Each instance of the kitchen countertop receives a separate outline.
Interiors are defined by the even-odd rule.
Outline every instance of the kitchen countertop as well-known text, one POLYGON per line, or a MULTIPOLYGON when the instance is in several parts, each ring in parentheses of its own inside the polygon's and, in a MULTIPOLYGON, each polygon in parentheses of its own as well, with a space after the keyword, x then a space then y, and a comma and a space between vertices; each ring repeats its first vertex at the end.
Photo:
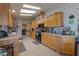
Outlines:
POLYGON ((76 39, 76 36, 72 35, 64 35, 58 34, 47 32, 43 32, 41 33, 46 33, 50 35, 60 36, 61 38, 61 36, 64 37, 64 36, 69 37, 75 37, 76 39))
POLYGON ((75 45, 76 41, 75 36, 63 35, 51 33, 46 32, 42 32, 42 39, 41 39, 43 44, 44 44, 50 48, 54 49, 56 52, 61 54, 66 55, 68 54, 69 56, 69 54, 74 55, 75 55, 75 45))
POLYGON ((0 46, 5 46, 6 45, 13 44, 14 51, 14 55, 17 56, 19 55, 20 51, 19 44, 19 40, 21 37, 17 35, 13 34, 9 35, 9 36, 4 38, 0 38, 0 46))
POLYGON ((10 40, 14 39, 18 39, 21 38, 21 37, 15 34, 11 35, 7 36, 9 37, 0 38, 0 42, 2 40, 9 40, 10 38, 10 40))

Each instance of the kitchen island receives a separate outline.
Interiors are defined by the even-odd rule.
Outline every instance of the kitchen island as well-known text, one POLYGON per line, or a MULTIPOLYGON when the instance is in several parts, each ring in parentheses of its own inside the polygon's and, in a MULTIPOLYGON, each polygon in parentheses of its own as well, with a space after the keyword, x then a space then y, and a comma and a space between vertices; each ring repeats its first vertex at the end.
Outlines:
POLYGON ((64 55, 75 55, 75 51, 76 41, 75 36, 63 35, 56 34, 44 32, 42 32, 41 37, 42 35, 41 39, 43 44, 52 49, 58 53, 64 55))
MULTIPOLYGON (((9 36, 4 38, 0 38, 0 46, 2 48, 3 46, 4 48, 8 46, 8 47, 11 46, 12 47, 12 51, 8 53, 11 53, 12 56, 18 56, 20 51, 19 51, 20 49, 19 49, 19 39, 21 38, 18 36, 16 35, 9 36), (4 46, 6 46, 4 47, 4 46), (12 52, 12 53, 11 52, 12 52)), ((10 48, 7 48, 7 49, 10 49, 10 48)), ((10 55, 10 54, 9 54, 10 55)))

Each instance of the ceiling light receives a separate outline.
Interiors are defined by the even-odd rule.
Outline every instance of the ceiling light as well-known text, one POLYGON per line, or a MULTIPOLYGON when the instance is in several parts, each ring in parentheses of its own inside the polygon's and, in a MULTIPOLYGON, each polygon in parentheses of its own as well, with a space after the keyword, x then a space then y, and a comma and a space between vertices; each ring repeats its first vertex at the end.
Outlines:
POLYGON ((29 5, 23 4, 23 7, 28 8, 39 10, 42 9, 40 7, 29 5))
POLYGON ((35 13, 37 11, 31 10, 21 9, 21 11, 19 12, 24 13, 35 13))
POLYGON ((32 14, 19 14, 22 16, 32 16, 32 14))
POLYGON ((15 11, 16 10, 12 10, 13 14, 15 11))

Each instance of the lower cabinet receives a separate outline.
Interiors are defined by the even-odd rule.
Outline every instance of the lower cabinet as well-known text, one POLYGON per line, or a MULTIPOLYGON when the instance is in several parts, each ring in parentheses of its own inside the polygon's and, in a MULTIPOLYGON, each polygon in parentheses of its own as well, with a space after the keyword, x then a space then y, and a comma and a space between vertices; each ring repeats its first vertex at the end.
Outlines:
POLYGON ((41 42, 45 45, 46 44, 46 40, 45 33, 41 33, 41 40, 42 38, 41 42))
POLYGON ((50 41, 51 43, 50 34, 46 33, 45 36, 46 34, 46 38, 45 42, 46 40, 46 45, 50 48, 51 47, 50 43, 51 45, 50 41))
POLYGON ((49 35, 46 33, 42 33, 42 36, 41 34, 42 37, 41 36, 42 41, 43 44, 49 47, 50 45, 50 35, 49 35))
POLYGON ((42 37, 41 36, 42 41, 43 44, 52 49, 56 51, 57 53, 65 55, 75 55, 75 41, 76 41, 74 36, 65 36, 59 35, 48 33, 42 33, 42 36, 41 34, 42 37))
POLYGON ((62 37, 62 54, 63 54, 75 55, 75 38, 73 37, 67 38, 69 37, 62 37))
POLYGON ((41 36, 42 42, 42 43, 52 49, 56 50, 56 44, 57 46, 56 41, 56 37, 50 34, 46 33, 42 33, 42 38, 41 36))
POLYGON ((58 36, 55 35, 57 41, 56 42, 57 46, 56 44, 56 52, 60 53, 61 55, 62 53, 62 44, 63 46, 62 41, 62 37, 58 36))
POLYGON ((51 37, 50 41, 51 39, 50 43, 51 41, 50 45, 51 43, 51 48, 54 50, 56 50, 57 42, 56 36, 52 35, 50 35, 51 37))
POLYGON ((30 32, 30 35, 32 39, 35 39, 36 37, 35 32, 30 32))

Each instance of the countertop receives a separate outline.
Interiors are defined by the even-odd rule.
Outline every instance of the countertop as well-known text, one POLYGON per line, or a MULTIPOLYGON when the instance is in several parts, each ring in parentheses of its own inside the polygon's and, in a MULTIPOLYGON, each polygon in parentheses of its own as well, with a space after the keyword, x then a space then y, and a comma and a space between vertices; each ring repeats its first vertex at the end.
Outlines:
POLYGON ((43 32, 41 33, 46 33, 50 35, 60 36, 61 37, 66 37, 64 36, 69 37, 75 37, 76 39, 76 36, 72 35, 64 35, 58 34, 47 32, 43 32))
POLYGON ((21 37, 15 34, 13 34, 9 35, 9 36, 4 38, 0 38, 0 41, 7 40, 11 39, 9 40, 16 39, 22 38, 21 37))
POLYGON ((5 46, 11 44, 13 45, 13 49, 14 53, 13 51, 14 56, 18 56, 20 52, 19 43, 19 38, 21 37, 15 34, 12 34, 10 35, 9 36, 4 38, 0 38, 0 47, 3 46, 5 46))

